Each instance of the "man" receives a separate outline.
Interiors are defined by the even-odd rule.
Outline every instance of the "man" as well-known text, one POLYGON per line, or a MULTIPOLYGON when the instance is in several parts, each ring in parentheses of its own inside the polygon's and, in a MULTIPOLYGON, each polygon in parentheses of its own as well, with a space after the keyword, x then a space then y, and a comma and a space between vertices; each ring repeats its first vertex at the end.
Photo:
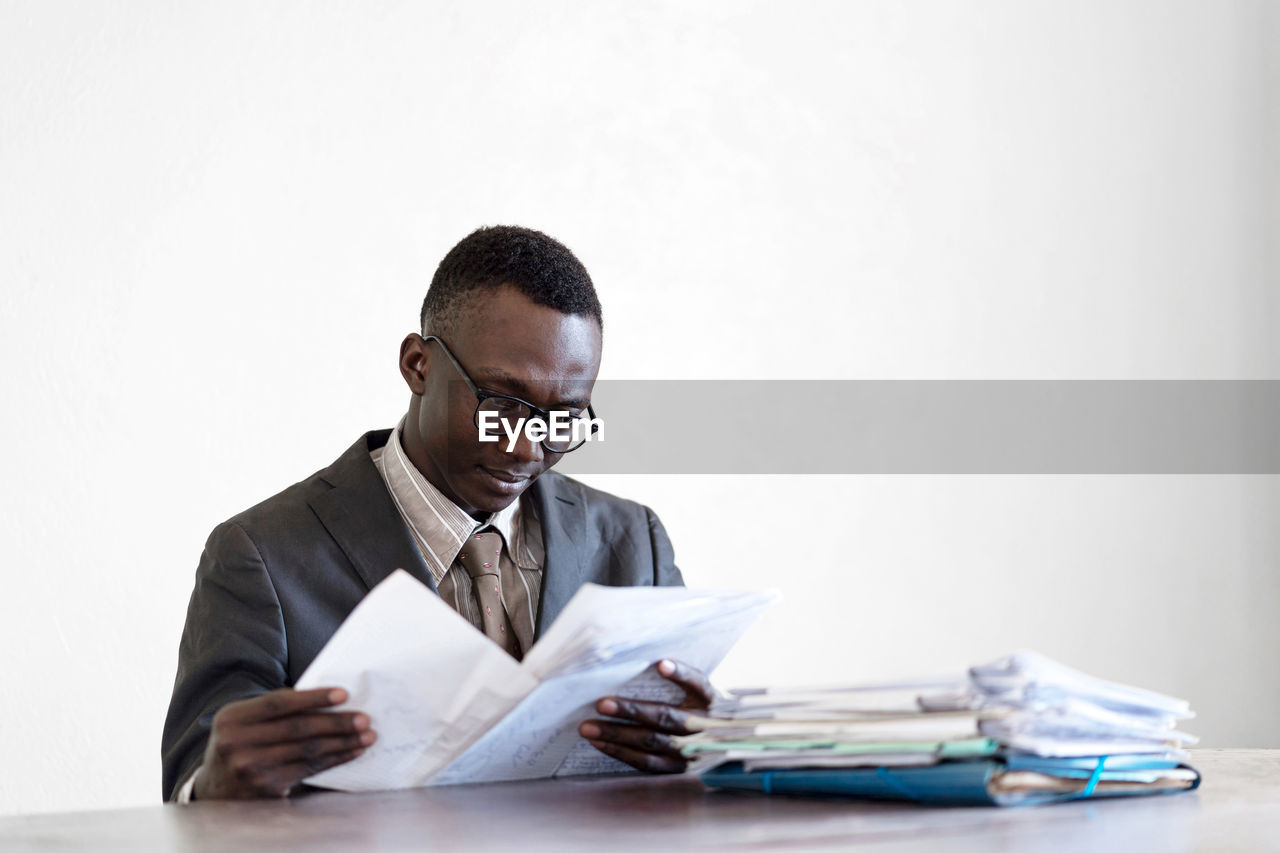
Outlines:
MULTIPOLYGON (((348 697, 339 687, 297 691, 291 687, 359 600, 390 572, 402 567, 438 592, 445 602, 515 656, 522 656, 582 584, 681 585, 667 534, 650 509, 598 491, 548 470, 574 445, 555 438, 482 441, 478 426, 561 416, 587 422, 601 354, 602 312, 587 270, 565 246, 539 232, 513 226, 479 229, 455 246, 441 262, 423 303, 420 334, 409 334, 400 345, 399 370, 411 393, 408 413, 395 429, 367 433, 330 466, 215 528, 200 560, 180 648, 176 681, 163 735, 164 795, 178 801, 288 795, 308 776, 358 757, 378 737, 367 714, 325 711, 348 697)), ((658 671, 684 689, 687 699, 679 707, 606 696, 596 706, 605 719, 584 721, 579 732, 605 753, 640 769, 671 772, 685 767, 669 736, 686 733, 681 708, 705 708, 712 691, 701 672, 664 660, 658 671)))

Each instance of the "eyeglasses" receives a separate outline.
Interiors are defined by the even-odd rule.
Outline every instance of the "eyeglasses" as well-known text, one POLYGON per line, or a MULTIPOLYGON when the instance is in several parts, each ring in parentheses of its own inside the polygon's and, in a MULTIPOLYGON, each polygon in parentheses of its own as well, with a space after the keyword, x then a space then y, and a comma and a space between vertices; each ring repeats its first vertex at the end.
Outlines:
POLYGON ((551 430, 540 443, 547 452, 562 454, 578 449, 598 430, 600 425, 590 403, 585 413, 576 413, 568 410, 550 411, 542 409, 517 397, 486 391, 477 386, 441 338, 434 335, 423 336, 424 341, 437 343, 477 399, 473 422, 481 435, 501 436, 503 428, 512 436, 529 421, 536 418, 551 430), (501 429, 494 425, 487 429, 481 425, 482 413, 492 413, 491 422, 496 421, 502 425, 501 429), (568 438, 558 438, 565 430, 555 428, 556 424, 567 425, 568 438))

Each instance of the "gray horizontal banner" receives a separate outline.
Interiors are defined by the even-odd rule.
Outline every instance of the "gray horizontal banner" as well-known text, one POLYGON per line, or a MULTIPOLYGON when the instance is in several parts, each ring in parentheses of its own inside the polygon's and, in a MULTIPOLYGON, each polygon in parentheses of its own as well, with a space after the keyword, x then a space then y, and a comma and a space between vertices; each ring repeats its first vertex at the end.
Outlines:
POLYGON ((605 437, 564 456, 557 470, 574 474, 1280 474, 1280 381, 815 381, 598 381, 592 397, 605 437))

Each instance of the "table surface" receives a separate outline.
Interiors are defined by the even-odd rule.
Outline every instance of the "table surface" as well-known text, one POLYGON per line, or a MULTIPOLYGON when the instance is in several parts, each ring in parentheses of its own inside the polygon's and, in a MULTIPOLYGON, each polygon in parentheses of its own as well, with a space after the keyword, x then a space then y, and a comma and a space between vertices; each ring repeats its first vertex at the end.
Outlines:
POLYGON ((1280 750, 1197 750, 1191 762, 1204 775, 1200 790, 1192 793, 1025 808, 951 808, 712 791, 690 777, 600 777, 425 789, 367 794, 320 793, 279 801, 197 803, 189 806, 163 805, 135 809, 0 818, 0 849, 76 848, 145 850, 323 850, 431 848, 508 851, 593 849, 599 851, 709 849, 833 849, 857 843, 860 849, 905 851, 920 850, 1280 850, 1280 750))

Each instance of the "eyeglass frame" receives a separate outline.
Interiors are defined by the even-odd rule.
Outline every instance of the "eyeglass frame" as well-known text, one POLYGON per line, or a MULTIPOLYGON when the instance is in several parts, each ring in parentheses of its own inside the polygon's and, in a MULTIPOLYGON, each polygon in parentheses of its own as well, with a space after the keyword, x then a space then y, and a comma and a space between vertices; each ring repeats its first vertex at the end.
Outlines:
MULTIPOLYGON (((526 407, 545 424, 551 424, 551 412, 513 395, 503 394, 482 389, 474 382, 442 338, 436 335, 419 335, 426 342, 437 342, 446 356, 477 400, 472 423, 480 431, 479 416, 480 407, 486 399, 503 399, 512 401, 526 407)), ((546 452, 561 455, 577 450, 587 443, 589 437, 572 447, 561 451, 548 447, 547 438, 542 439, 539 443, 546 452)), ((591 403, 588 403, 586 413, 592 422, 589 435, 594 435, 598 430, 600 424, 594 423, 597 417, 591 403)))

